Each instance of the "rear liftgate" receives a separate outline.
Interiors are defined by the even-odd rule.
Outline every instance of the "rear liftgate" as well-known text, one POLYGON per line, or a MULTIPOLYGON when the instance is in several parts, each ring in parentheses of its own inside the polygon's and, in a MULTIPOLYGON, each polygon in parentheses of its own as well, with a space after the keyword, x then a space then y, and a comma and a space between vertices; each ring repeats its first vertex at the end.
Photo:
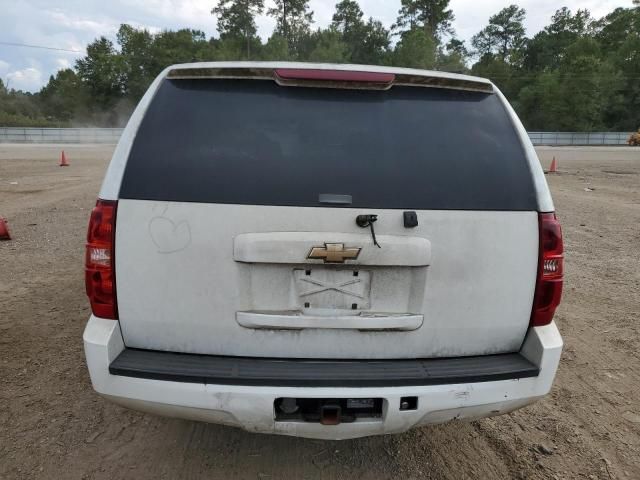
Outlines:
POLYGON ((117 272, 117 312, 125 344, 132 349, 216 356, 214 363, 227 365, 227 358, 357 360, 450 358, 516 352, 528 330, 538 262, 538 223, 533 187, 521 144, 499 98, 492 94, 491 84, 456 78, 416 77, 408 71, 392 73, 270 67, 266 69, 174 68, 158 89, 135 136, 120 187, 115 241, 118 254, 111 271, 117 272), (467 141, 459 142, 459 132, 464 130, 467 141))

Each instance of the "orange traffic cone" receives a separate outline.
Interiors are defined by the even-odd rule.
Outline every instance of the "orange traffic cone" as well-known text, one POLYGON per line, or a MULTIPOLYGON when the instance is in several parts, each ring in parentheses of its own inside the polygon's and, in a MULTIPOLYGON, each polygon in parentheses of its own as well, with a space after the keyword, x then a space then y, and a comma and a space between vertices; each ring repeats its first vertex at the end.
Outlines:
POLYGON ((4 218, 0 217, 0 240, 10 240, 11 238, 8 228, 6 220, 4 218))
POLYGON ((64 167, 62 166, 67 166, 71 165, 67 162, 64 150, 63 150, 61 154, 61 159, 59 165, 59 166, 64 167))
POLYGON ((552 160, 551 165, 549 171, 549 173, 557 173, 557 164, 555 156, 554 156, 552 160))

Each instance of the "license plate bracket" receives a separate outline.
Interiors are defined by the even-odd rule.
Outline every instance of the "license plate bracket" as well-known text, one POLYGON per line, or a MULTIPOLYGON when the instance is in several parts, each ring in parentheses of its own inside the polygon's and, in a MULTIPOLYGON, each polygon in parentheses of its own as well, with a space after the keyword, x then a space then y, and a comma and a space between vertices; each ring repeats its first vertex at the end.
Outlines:
POLYGON ((351 269, 333 269, 318 267, 319 268, 294 269, 293 276, 300 309, 355 310, 366 310, 370 308, 371 272, 367 270, 351 269))

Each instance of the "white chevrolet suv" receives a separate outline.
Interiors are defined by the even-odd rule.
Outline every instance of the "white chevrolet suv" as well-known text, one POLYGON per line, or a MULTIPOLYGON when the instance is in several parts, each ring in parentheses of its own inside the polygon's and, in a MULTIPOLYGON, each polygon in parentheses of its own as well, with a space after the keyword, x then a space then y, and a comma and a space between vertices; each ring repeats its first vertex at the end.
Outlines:
POLYGON ((161 73, 138 104, 116 148, 90 220, 86 253, 86 289, 93 311, 84 333, 86 359, 94 390, 115 403, 138 410, 241 427, 248 431, 334 439, 400 432, 421 425, 499 415, 530 404, 549 392, 560 360, 562 340, 552 319, 562 291, 563 251, 561 232, 541 166, 524 128, 500 91, 486 79, 421 70, 367 66, 290 63, 229 62, 173 65, 161 73))

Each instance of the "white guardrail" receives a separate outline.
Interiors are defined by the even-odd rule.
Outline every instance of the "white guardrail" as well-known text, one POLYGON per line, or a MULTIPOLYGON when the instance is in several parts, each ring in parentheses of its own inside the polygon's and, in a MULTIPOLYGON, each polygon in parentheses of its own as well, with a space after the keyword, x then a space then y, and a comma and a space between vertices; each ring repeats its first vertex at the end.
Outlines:
MULTIPOLYGON (((0 127, 0 143, 80 143, 89 144, 93 143, 104 144, 116 144, 122 132, 122 128, 34 128, 0 127)), ((631 133, 625 132, 528 132, 534 145, 626 145, 631 133)))
POLYGON ((104 144, 114 144, 118 142, 123 129, 119 128, 31 128, 9 127, 0 127, 0 143, 74 143, 89 144, 93 143, 104 144))
POLYGON ((588 145, 626 145, 631 133, 629 132, 528 132, 533 144, 536 145, 579 145, 583 146, 588 145))

